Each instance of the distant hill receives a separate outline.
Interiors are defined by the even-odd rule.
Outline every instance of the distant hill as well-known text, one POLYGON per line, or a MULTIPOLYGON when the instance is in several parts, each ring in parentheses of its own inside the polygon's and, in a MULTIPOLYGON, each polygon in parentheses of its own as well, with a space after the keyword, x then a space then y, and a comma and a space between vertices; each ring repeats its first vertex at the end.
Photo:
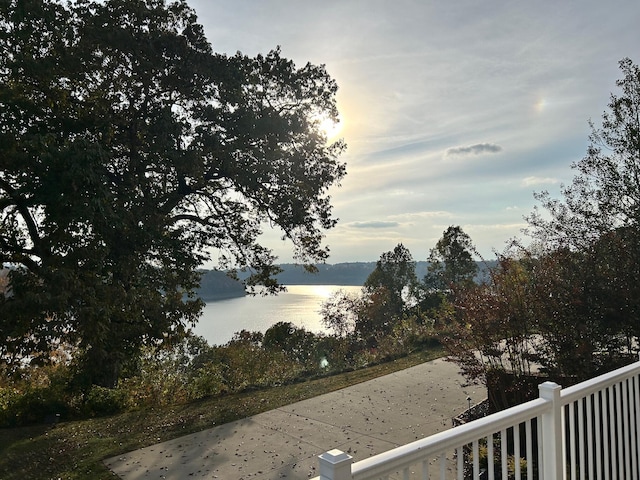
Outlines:
MULTIPOLYGON (((342 286, 351 285, 363 285, 367 278, 375 268, 376 262, 351 262, 347 263, 327 264, 317 265, 318 273, 309 273, 302 266, 294 264, 283 264, 279 265, 284 271, 276 276, 279 282, 284 285, 338 285, 342 286)), ((476 280, 479 281, 486 277, 487 270, 495 265, 495 262, 478 262, 479 273, 476 280)), ((420 280, 426 275, 429 263, 425 261, 418 261, 416 264, 416 272, 417 276, 420 280)), ((246 278, 247 274, 239 274, 241 279, 246 278)))
POLYGON ((308 273, 302 266, 294 264, 283 264, 279 265, 284 271, 275 276, 281 284, 288 285, 305 285, 309 284, 314 285, 363 285, 367 278, 375 268, 376 262, 356 262, 352 263, 324 264, 317 265, 318 273, 308 273))
POLYGON ((200 287, 197 291, 197 295, 204 301, 211 301, 245 296, 246 292, 242 283, 229 277, 224 271, 209 270, 204 272, 201 278, 201 283, 200 287))
MULTIPOLYGON (((281 285, 335 285, 342 286, 353 285, 358 286, 363 285, 367 278, 375 268, 377 262, 351 262, 349 263, 325 264, 317 265, 318 272, 314 274, 306 271, 302 266, 294 264, 281 264, 282 272, 275 277, 281 285)), ((205 301, 211 301, 244 296, 246 292, 242 283, 231 278, 223 271, 209 270, 203 273, 200 287, 197 292, 198 296, 205 301)), ((496 261, 491 262, 478 262, 479 273, 475 281, 480 281, 487 276, 488 268, 495 266, 496 261)), ((416 264, 416 273, 419 280, 427 274, 428 262, 419 260, 416 264)), ((239 272, 238 275, 241 281, 248 277, 248 273, 239 272)))

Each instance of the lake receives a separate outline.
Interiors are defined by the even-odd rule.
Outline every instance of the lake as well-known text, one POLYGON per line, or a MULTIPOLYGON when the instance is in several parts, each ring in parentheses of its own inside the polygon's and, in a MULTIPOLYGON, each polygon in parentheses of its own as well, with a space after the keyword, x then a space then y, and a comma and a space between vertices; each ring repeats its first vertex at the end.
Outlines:
POLYGON ((287 285, 287 291, 274 296, 249 296, 220 300, 207 303, 197 325, 193 330, 195 334, 203 337, 212 345, 219 345, 227 343, 233 336, 235 332, 242 330, 265 332, 268 328, 278 322, 288 322, 312 332, 317 333, 326 331, 321 322, 320 312, 321 304, 325 301, 335 292, 339 290, 356 293, 360 292, 362 286, 312 285, 287 285))

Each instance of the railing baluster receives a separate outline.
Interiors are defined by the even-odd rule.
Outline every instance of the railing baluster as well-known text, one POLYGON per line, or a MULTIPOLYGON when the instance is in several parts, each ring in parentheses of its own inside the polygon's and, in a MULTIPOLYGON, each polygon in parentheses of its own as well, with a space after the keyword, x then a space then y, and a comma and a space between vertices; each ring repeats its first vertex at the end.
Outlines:
POLYGON ((500 440, 501 446, 501 464, 502 480, 508 480, 507 461, 507 430, 503 429, 501 432, 501 436, 500 440))
POLYGON ((640 420, 640 412, 638 412, 638 405, 640 405, 640 401, 639 380, 637 376, 633 376, 632 379, 632 397, 631 406, 632 418, 630 422, 630 429, 632 434, 633 446, 631 453, 632 461, 633 478, 638 478, 638 462, 640 453, 638 450, 640 443, 638 437, 640 433, 640 424, 638 423, 640 420))
POLYGON ((426 459, 422 461, 422 480, 429 480, 429 464, 428 459, 426 459))
POLYGON ((532 429, 531 420, 527 420, 525 423, 526 450, 527 472, 527 479, 533 479, 533 465, 534 461, 533 456, 533 452, 532 429))
POLYGON ((601 432, 601 442, 599 448, 603 449, 600 454, 602 458, 599 468, 603 469, 605 480, 609 480, 610 476, 609 471, 609 447, 608 449, 609 442, 607 441, 608 435, 608 405, 606 388, 600 392, 599 407, 602 420, 599 427, 599 434, 601 432))
POLYGON ((584 413, 584 403, 585 399, 583 398, 578 400, 578 415, 577 419, 578 423, 578 435, 577 442, 578 440, 579 449, 578 454, 580 479, 585 480, 586 470, 585 465, 585 437, 584 430, 585 432, 584 424, 585 420, 584 413))
POLYGON ((587 448, 586 459, 588 467, 588 479, 593 480, 594 478, 594 462, 595 458, 594 451, 594 444, 593 419, 593 409, 594 395, 589 395, 586 399, 586 412, 587 432, 587 436, 586 440, 587 444, 587 448))
POLYGON ((409 480, 410 475, 410 471, 409 467, 407 467, 403 469, 403 480, 409 480))
POLYGON ((464 476, 464 445, 457 448, 457 479, 459 480, 463 480, 464 476))
POLYGON ((575 420, 575 403, 573 402, 568 405, 569 436, 569 459, 570 465, 571 480, 576 480, 576 443, 575 420))
POLYGON ((625 478, 624 465, 624 446, 623 439, 622 416, 622 388, 620 383, 615 385, 614 384, 616 404, 615 402, 617 441, 616 445, 617 453, 617 463, 619 471, 615 478, 625 478))
POLYGON ((441 480, 445 480, 446 476, 446 452, 444 452, 439 455, 440 467, 440 478, 441 480))
POLYGON ((488 474, 488 478, 492 480, 495 478, 494 474, 495 474, 494 451, 494 444, 493 446, 494 435, 490 434, 487 438, 487 460, 488 474))
POLYGON ((561 435, 561 454, 558 460, 562 473, 561 479, 566 479, 567 475, 567 457, 568 453, 567 442, 567 431, 565 427, 567 420, 567 412, 568 406, 563 406, 560 410, 561 424, 560 429, 561 435))
POLYGON ((628 382, 625 380, 621 382, 622 390, 622 398, 623 434, 624 442, 625 474, 628 478, 631 474, 630 443, 629 415, 628 382))
POLYGON ((479 447, 478 440, 474 440, 472 443, 473 466, 473 477, 474 479, 479 477, 479 447))
POLYGON ((611 471, 612 479, 618 480, 616 460, 616 442, 615 419, 615 388, 612 386, 607 389, 609 393, 608 403, 609 417, 609 443, 610 449, 611 471))
POLYGON ((544 480, 543 455, 543 448, 542 425, 542 417, 538 415, 536 425, 536 434, 538 449, 537 456, 538 476, 539 480, 544 480))
POLYGON ((513 425, 513 432, 514 454, 514 476, 516 480, 518 480, 521 478, 520 457, 521 457, 520 452, 520 429, 519 424, 513 425))

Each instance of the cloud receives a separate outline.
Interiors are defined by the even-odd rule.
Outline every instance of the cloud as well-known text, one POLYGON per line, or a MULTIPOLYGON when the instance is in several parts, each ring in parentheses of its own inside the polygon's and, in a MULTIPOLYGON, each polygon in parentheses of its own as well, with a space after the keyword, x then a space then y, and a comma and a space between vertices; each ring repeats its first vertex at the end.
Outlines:
POLYGON ((446 152, 445 156, 458 156, 479 155, 487 153, 497 153, 503 150, 500 145, 487 143, 481 143, 472 145, 449 148, 446 152))
POLYGON ((369 229, 374 229, 393 228, 401 225, 397 222, 389 221, 368 221, 364 222, 353 222, 346 225, 354 228, 369 229))
POLYGON ((445 211, 424 211, 420 212, 404 213, 390 216, 392 218, 396 218, 404 222, 410 222, 430 220, 437 218, 450 217, 453 215, 449 212, 445 211))
POLYGON ((555 184, 559 182, 558 178, 548 177, 544 177, 530 176, 522 179, 522 186, 529 186, 549 184, 555 184))
POLYGON ((496 230, 500 231, 505 230, 510 231, 519 230, 527 227, 529 225, 526 223, 519 222, 517 223, 507 223, 485 224, 475 224, 471 226, 465 227, 470 230, 470 229, 481 231, 491 231, 496 230))

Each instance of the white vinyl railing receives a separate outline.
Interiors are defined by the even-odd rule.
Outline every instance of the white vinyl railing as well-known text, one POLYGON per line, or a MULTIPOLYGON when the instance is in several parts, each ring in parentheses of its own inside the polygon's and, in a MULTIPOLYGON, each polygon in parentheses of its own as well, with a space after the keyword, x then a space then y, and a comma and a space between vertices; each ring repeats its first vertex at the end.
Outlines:
POLYGON ((354 463, 352 457, 338 450, 332 450, 319 456, 319 476, 314 480, 433 479, 488 479, 603 480, 638 479, 640 456, 640 361, 596 378, 565 389, 552 382, 545 382, 539 386, 539 398, 508 409, 354 463))

